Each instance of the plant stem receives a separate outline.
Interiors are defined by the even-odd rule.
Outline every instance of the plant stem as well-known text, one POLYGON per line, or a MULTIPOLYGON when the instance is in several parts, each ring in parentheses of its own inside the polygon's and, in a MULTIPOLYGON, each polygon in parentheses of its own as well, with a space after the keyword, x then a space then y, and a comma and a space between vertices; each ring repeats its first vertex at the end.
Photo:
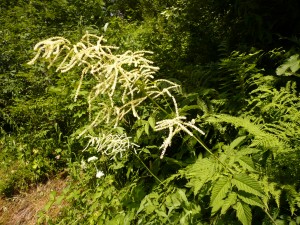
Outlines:
POLYGON ((217 160, 220 164, 232 174, 233 174, 235 173, 222 162, 220 161, 218 157, 215 156, 212 152, 203 142, 204 141, 202 141, 195 136, 193 136, 198 143, 209 153, 217 160))
POLYGON ((163 184, 163 182, 155 175, 153 173, 145 164, 140 158, 137 154, 134 154, 139 160, 148 171, 160 184, 163 184))
POLYGON ((141 88, 142 93, 148 98, 149 98, 152 103, 156 105, 159 109, 167 115, 169 114, 166 110, 161 107, 152 97, 148 95, 146 91, 145 92, 144 88, 141 88))
POLYGON ((265 207, 264 210, 264 211, 270 219, 274 225, 277 225, 276 221, 275 221, 271 215, 269 213, 265 207))

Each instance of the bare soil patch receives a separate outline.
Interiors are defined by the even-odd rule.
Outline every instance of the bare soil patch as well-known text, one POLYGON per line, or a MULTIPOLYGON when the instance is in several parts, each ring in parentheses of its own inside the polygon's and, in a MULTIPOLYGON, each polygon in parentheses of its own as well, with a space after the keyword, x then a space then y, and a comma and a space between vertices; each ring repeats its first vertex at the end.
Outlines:
MULTIPOLYGON (((0 225, 32 225, 37 224, 38 215, 40 211, 44 210, 46 205, 49 200, 50 192, 55 191, 58 196, 67 185, 67 179, 54 179, 49 181, 45 184, 39 184, 36 188, 32 188, 29 192, 20 194, 9 199, 4 198, 0 198, 0 225)), ((48 213, 52 218, 58 216, 59 216, 61 209, 66 205, 63 203, 60 205, 53 205, 48 213)))

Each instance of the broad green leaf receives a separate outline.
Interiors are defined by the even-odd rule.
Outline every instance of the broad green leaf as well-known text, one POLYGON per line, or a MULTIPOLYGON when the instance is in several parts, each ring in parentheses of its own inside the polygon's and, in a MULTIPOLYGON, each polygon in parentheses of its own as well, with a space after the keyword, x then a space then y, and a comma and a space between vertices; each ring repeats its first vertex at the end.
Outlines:
POLYGON ((226 178, 225 177, 221 177, 221 178, 217 180, 218 181, 214 183, 213 186, 211 194, 210 204, 212 207, 219 202, 224 198, 225 198, 231 186, 231 182, 226 178))
POLYGON ((239 202, 238 201, 235 207, 234 207, 236 211, 236 215, 241 223, 244 225, 251 225, 252 219, 252 215, 250 207, 246 204, 239 202))
POLYGON ((235 192, 231 192, 225 200, 222 206, 221 213, 221 214, 225 214, 229 208, 235 204, 236 204, 237 198, 237 194, 235 192))
POLYGON ((60 196, 56 199, 55 204, 57 205, 61 205, 62 202, 65 198, 65 196, 61 195, 63 196, 60 196))
POLYGON ((243 192, 239 191, 241 192, 238 192, 238 198, 242 200, 243 202, 249 204, 247 205, 257 206, 261 208, 264 208, 263 202, 256 196, 254 196, 250 194, 243 192))
POLYGON ((219 212, 219 208, 220 210, 221 208, 224 204, 225 201, 224 200, 220 200, 215 202, 214 203, 212 207, 211 213, 212 217, 218 210, 219 212))
POLYGON ((181 201, 178 199, 180 199, 180 195, 179 197, 177 193, 176 194, 172 194, 172 196, 171 196, 174 207, 177 207, 181 205, 181 201))
POLYGON ((234 176, 231 182, 234 185, 240 190, 244 191, 248 193, 262 197, 264 196, 263 191, 260 186, 260 185, 257 181, 250 177, 246 174, 238 174, 234 176))
POLYGON ((148 122, 152 129, 154 130, 155 128, 155 118, 151 116, 148 118, 148 122))
POLYGON ((241 157, 237 160, 240 165, 245 169, 249 170, 250 171, 255 171, 254 163, 253 162, 251 158, 247 156, 243 156, 241 157))

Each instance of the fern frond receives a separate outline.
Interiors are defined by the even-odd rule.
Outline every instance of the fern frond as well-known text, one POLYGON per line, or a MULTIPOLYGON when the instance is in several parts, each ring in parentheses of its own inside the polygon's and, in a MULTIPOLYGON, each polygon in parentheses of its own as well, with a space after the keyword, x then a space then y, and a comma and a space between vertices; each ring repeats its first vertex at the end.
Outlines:
POLYGON ((277 184, 273 182, 269 182, 267 177, 263 177, 265 178, 261 179, 262 188, 263 188, 265 195, 263 198, 263 201, 266 206, 268 205, 268 201, 272 198, 274 198, 278 208, 280 207, 280 197, 282 193, 281 189, 280 188, 277 184))
POLYGON ((251 122, 249 118, 236 117, 224 114, 218 114, 220 115, 215 115, 208 118, 207 121, 213 123, 220 123, 224 122, 229 123, 233 125, 238 128, 241 127, 243 128, 251 134, 254 138, 250 147, 259 146, 275 150, 279 149, 283 149, 286 147, 286 143, 282 141, 276 136, 270 133, 264 131, 262 125, 255 124, 251 122))
POLYGON ((300 193, 296 190, 294 186, 288 185, 284 185, 283 188, 287 193, 287 200, 289 204, 291 213, 291 215, 294 215, 296 209, 296 205, 299 209, 300 207, 300 193))

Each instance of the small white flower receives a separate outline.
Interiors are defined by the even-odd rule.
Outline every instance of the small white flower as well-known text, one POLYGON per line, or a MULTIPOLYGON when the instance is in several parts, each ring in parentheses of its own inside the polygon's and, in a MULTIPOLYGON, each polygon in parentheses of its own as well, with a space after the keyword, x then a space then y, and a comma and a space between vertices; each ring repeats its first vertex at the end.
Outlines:
POLYGON ((104 174, 103 172, 99 170, 98 172, 97 170, 96 177, 96 178, 100 178, 105 175, 104 174))
POLYGON ((94 156, 91 157, 87 159, 89 160, 86 161, 90 162, 94 161, 98 159, 98 157, 94 156))

